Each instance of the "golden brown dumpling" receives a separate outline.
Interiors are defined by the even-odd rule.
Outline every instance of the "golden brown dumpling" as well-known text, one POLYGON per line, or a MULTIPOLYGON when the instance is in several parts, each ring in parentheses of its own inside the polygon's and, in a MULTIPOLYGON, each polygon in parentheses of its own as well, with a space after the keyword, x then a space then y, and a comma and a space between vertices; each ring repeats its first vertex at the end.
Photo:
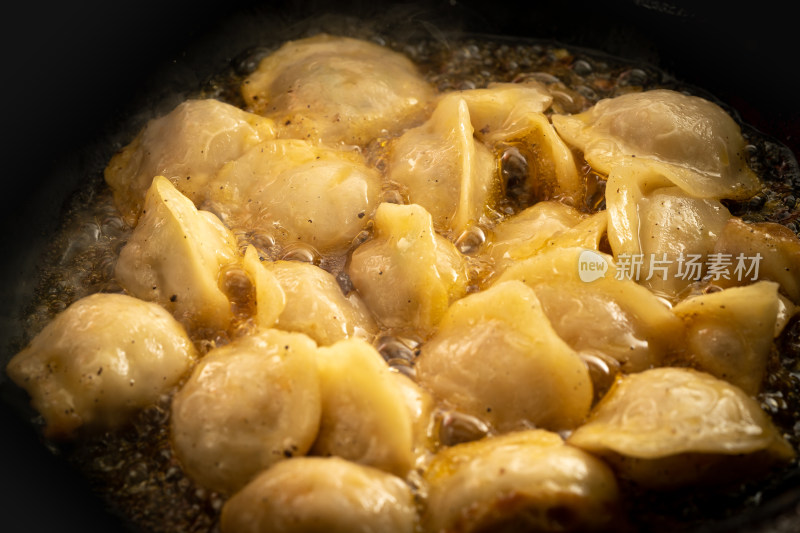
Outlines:
POLYGON ((540 430, 526 430, 454 446, 437 453, 423 475, 429 488, 422 521, 426 531, 443 531, 463 533, 486 531, 573 531, 611 531, 619 501, 619 490, 613 473, 603 462, 576 448, 566 445, 558 434, 540 430))
POLYGON ((452 243, 434 231, 430 214, 422 206, 382 203, 375 213, 374 238, 358 247, 352 255, 348 270, 351 280, 369 308, 383 325, 392 328, 410 328, 425 334, 431 332, 451 303, 466 293, 466 267, 464 259, 452 243))
POLYGON ((115 203, 127 222, 133 226, 140 215, 145 195, 154 177, 158 175, 166 176, 181 192, 197 205, 203 201, 205 184, 224 163, 236 159, 249 148, 265 140, 274 138, 274 123, 270 120, 213 99, 184 101, 165 116, 150 121, 134 140, 112 158, 105 170, 105 179, 114 193, 115 203))
POLYGON ((427 425, 424 419, 429 417, 427 395, 406 377, 391 370, 374 347, 359 338, 339 342, 318 352, 322 400, 322 413, 319 433, 312 449, 313 455, 336 456, 380 469, 404 477, 416 463, 415 448, 424 435, 419 435, 418 427, 427 425), (406 397, 407 392, 412 396, 410 405, 406 397))
POLYGON ((161 306, 125 295, 98 293, 78 300, 55 317, 33 340, 27 347, 10 360, 6 370, 11 379, 30 394, 33 405, 45 419, 45 435, 49 437, 71 436, 78 428, 109 429, 123 424, 134 410, 155 403, 172 389, 193 363, 198 354, 181 325, 161 306))
POLYGON ((305 335, 274 330, 264 330, 252 336, 242 337, 227 345, 211 350, 194 369, 190 377, 175 396, 172 403, 171 432, 173 448, 186 473, 200 485, 230 495, 245 485, 262 470, 281 460, 306 453, 310 449, 319 428, 321 405, 315 343, 305 335))
POLYGON ((592 401, 593 387, 586 364, 556 333, 545 315, 534 291, 519 280, 497 284, 482 292, 470 295, 454 303, 447 312, 434 336, 422 345, 422 350, 417 362, 417 374, 421 385, 432 392, 434 398, 451 408, 484 421, 498 431, 507 431, 533 426, 556 430, 575 428, 588 413, 592 401))
POLYGON ((756 394, 759 390, 766 371, 768 357, 773 345, 773 337, 777 335, 776 326, 781 305, 777 290, 778 283, 763 281, 743 287, 734 287, 688 298, 675 306, 673 312, 687 324, 687 356, 694 366, 739 387, 749 394, 756 394))
POLYGON ((792 459, 794 452, 756 402, 737 387, 703 372, 681 368, 659 368, 619 378, 603 400, 595 407, 589 420, 569 437, 568 443, 603 457, 623 476, 647 487, 672 488, 684 485, 745 479, 764 472, 771 465, 792 459))
POLYGON ((379 172, 366 166, 362 156, 352 151, 342 151, 313 145, 305 141, 295 140, 274 140, 257 145, 235 161, 226 164, 209 184, 208 194, 210 205, 229 227, 268 235, 284 247, 301 242, 311 246, 320 252, 340 252, 349 247, 356 235, 364 229, 378 204, 381 185, 379 172))
POLYGON ((455 239, 470 226, 482 222, 487 208, 493 204, 500 190, 494 157, 488 148, 474 138, 468 103, 459 93, 452 93, 441 99, 429 120, 422 126, 409 130, 391 144, 389 163, 387 174, 389 179, 400 185, 407 194, 410 203, 420 205, 430 212, 436 229, 441 232, 451 232, 455 239))
POLYGON ((339 458, 302 457, 280 462, 262 473, 225 503, 221 516, 221 529, 223 533, 415 533, 418 520, 412 491, 401 479, 377 469, 350 462, 339 458))
POLYGON ((643 161, 689 194, 699 198, 723 198, 740 199, 747 198, 758 191, 760 187, 757 176, 749 169, 746 162, 745 141, 737 124, 722 108, 705 99, 670 90, 651 90, 602 100, 585 112, 573 116, 555 115, 551 119, 559 135, 571 145, 580 149, 591 166, 602 174, 609 175, 614 167, 632 158, 643 161))
POLYGON ((288 42, 275 52, 263 59, 256 70, 242 83, 242 94, 249 107, 255 112, 275 119, 279 127, 279 137, 305 139, 318 142, 365 145, 374 138, 392 132, 398 132, 420 118, 433 96, 433 90, 418 73, 412 62, 403 55, 383 46, 361 40, 323 34, 312 37, 288 42))
POLYGON ((221 266, 237 261, 236 240, 229 230, 210 212, 197 210, 192 202, 175 189, 168 179, 158 175, 154 180, 147 194, 143 216, 127 243, 122 249, 115 270, 116 280, 133 296, 160 304, 170 311, 188 328, 227 328, 232 317, 229 301, 217 284, 221 266))

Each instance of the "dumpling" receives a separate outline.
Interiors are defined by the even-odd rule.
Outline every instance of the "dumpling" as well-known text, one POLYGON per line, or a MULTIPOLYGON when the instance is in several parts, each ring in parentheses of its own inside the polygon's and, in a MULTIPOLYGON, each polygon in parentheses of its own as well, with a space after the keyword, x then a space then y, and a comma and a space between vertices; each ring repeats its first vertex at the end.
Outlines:
POLYGON ((174 452, 187 474, 200 485, 231 495, 245 485, 262 470, 281 460, 304 454, 310 449, 319 429, 321 406, 319 376, 316 364, 316 344, 305 335, 274 330, 265 330, 255 335, 240 338, 230 344, 211 350, 194 369, 190 377, 172 401, 171 435, 174 452))
POLYGON ((415 533, 418 520, 413 494, 408 486, 401 479, 377 469, 350 462, 340 458, 300 457, 281 462, 262 473, 244 488, 228 500, 223 507, 221 517, 221 533, 415 533))
POLYGON ((374 220, 374 237, 354 250, 347 270, 353 284, 379 322, 390 328, 409 328, 424 334, 431 332, 451 303, 465 294, 467 281, 465 260, 452 243, 434 231, 430 214, 422 206, 382 203, 377 209, 374 220))
POLYGON ((608 238, 621 276, 633 280, 670 299, 680 299, 682 292, 691 284, 709 274, 709 255, 713 253, 716 242, 732 214, 718 200, 697 198, 670 184, 664 177, 643 165, 616 166, 607 180, 606 199, 608 218, 608 238))
POLYGON ((657 368, 619 378, 607 395, 594 409, 588 422, 576 430, 568 439, 568 443, 601 457, 610 463, 621 476, 649 488, 673 488, 685 485, 750 479, 768 470, 769 466, 790 460, 795 453, 756 402, 737 387, 703 372, 681 368, 657 368))
POLYGON ((30 394, 34 408, 44 417, 46 438, 71 437, 79 428, 107 429, 122 425, 134 410, 156 402, 173 388, 195 361, 197 353, 182 326, 161 306, 125 295, 98 293, 76 301, 55 317, 33 340, 28 346, 11 359, 6 369, 10 378, 30 394))
POLYGON ((322 34, 313 37, 289 42, 261 61, 256 71, 246 78, 242 85, 242 94, 249 108, 255 112, 275 119, 279 126, 279 137, 305 139, 317 142, 365 145, 374 138, 400 131, 421 118, 433 96, 433 91, 408 58, 386 47, 361 40, 322 34))
POLYGON ((613 531, 619 508, 619 490, 613 473, 602 461, 576 448, 566 445, 559 435, 543 430, 526 430, 457 445, 440 451, 425 470, 424 476, 428 489, 422 518, 425 531, 468 533, 486 531, 562 531, 566 532, 613 531))
POLYGON ((500 191, 494 156, 488 148, 474 138, 468 103, 459 93, 452 93, 442 98, 428 121, 420 127, 409 130, 391 144, 387 174, 388 179, 400 185, 408 197, 409 203, 421 205, 432 215, 434 227, 441 232, 451 232, 454 239, 470 226, 482 223, 487 208, 491 207, 500 191))
POLYGON ((574 208, 556 201, 542 201, 499 223, 491 231, 481 250, 481 255, 490 258, 493 264, 495 276, 516 262, 532 256, 557 243, 562 246, 581 246, 597 249, 600 239, 605 232, 606 220, 604 212, 598 213, 591 223, 585 223, 579 228, 580 224, 590 218, 582 214, 574 208), (574 228, 575 232, 568 232, 574 228), (560 235, 562 240, 557 241, 560 235))
POLYGON ((616 278, 617 270, 611 257, 595 251, 581 248, 551 248, 540 254, 514 264, 498 277, 494 284, 516 279, 533 288, 552 327, 565 342, 575 350, 587 355, 601 354, 618 361, 622 372, 637 372, 662 364, 668 356, 678 350, 684 338, 684 326, 664 302, 647 289, 630 280, 616 278))
POLYGON ((263 262, 262 266, 278 281, 285 297, 285 303, 278 317, 276 328, 305 333, 321 345, 329 345, 346 338, 355 337, 369 338, 376 333, 377 327, 368 309, 356 293, 344 295, 334 275, 314 265, 297 261, 278 261, 274 262, 263 262))
POLYGON ((425 419, 431 415, 424 406, 430 406, 423 393, 411 380, 391 370, 377 350, 363 340, 354 339, 342 341, 319 350, 318 361, 321 382, 322 412, 320 430, 311 452, 316 455, 335 456, 380 469, 404 477, 414 466, 417 459, 415 449, 426 436, 418 430, 426 425, 425 419), (409 405, 406 394, 412 388, 417 390, 409 405), (399 380, 407 381, 404 387, 399 380), (421 403, 422 409, 414 408, 421 403))
POLYGON ((631 158, 642 161, 692 196, 700 198, 714 198, 745 199, 760 190, 759 180, 747 165, 745 148, 746 144, 738 125, 722 108, 705 99, 669 90, 651 90, 602 100, 585 112, 573 116, 555 115, 551 119, 559 135, 569 144, 582 150, 587 161, 598 172, 608 175, 615 166, 631 158))
POLYGON ((208 194, 210 206, 230 228, 259 232, 270 236, 284 247, 300 242, 311 246, 320 252, 341 252, 348 248, 358 233, 365 229, 379 200, 381 181, 379 173, 374 169, 367 167, 362 156, 357 153, 324 148, 299 140, 276 140, 266 142, 254 147, 238 159, 225 165, 210 184, 208 194))
POLYGON ((800 304, 800 239, 790 230, 784 226, 774 223, 747 223, 738 218, 731 218, 724 227, 714 247, 714 253, 720 254, 730 260, 729 277, 721 277, 713 282, 722 287, 751 283, 756 280, 769 280, 778 282, 782 291, 796 304, 800 304))
POLYGON ((777 291, 778 283, 763 281, 743 287, 734 287, 688 298, 675 306, 673 312, 687 324, 687 357, 695 367, 733 384, 750 394, 757 394, 766 373, 767 359, 773 345, 773 338, 776 334, 776 324, 781 306, 777 291))
POLYGON ((434 398, 446 406, 484 421, 497 431, 503 432, 532 426, 555 430, 571 429, 580 424, 588 413, 592 401, 593 387, 586 364, 556 333, 545 315, 534 290, 517 280, 495 285, 483 292, 472 294, 454 303, 447 312, 434 336, 423 344, 416 366, 419 383, 433 394, 434 398))
POLYGON ((165 116, 150 121, 134 140, 111 159, 104 172, 105 179, 113 191, 115 203, 127 222, 133 226, 140 215, 145 195, 154 177, 158 175, 166 176, 185 195, 197 205, 203 201, 205 184, 225 162, 236 159, 249 148, 265 140, 274 138, 274 123, 270 120, 213 99, 184 101, 165 116))
POLYGON ((243 260, 243 268, 251 280, 254 289, 255 305, 255 322, 257 326, 263 329, 274 327, 287 304, 286 295, 282 288, 278 279, 271 270, 264 266, 255 247, 251 245, 246 248, 243 260))
POLYGON ((115 277, 122 287, 132 295, 145 300, 157 302, 169 310, 188 328, 205 328, 226 329, 232 317, 229 300, 218 286, 218 276, 223 265, 238 261, 235 237, 211 212, 197 210, 192 202, 175 189, 169 180, 159 175, 154 180, 147 194, 143 216, 127 243, 122 249, 115 270, 115 277))

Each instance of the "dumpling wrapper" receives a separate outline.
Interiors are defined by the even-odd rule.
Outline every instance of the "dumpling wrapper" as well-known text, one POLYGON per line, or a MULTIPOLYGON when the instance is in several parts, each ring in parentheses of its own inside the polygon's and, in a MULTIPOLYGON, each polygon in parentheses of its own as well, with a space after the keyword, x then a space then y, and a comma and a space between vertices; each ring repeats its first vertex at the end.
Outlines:
POLYGON ((731 215, 727 208, 717 200, 697 198, 670 184, 668 180, 645 165, 633 164, 615 167, 608 179, 606 190, 606 201, 608 217, 608 237, 618 268, 625 266, 622 276, 635 281, 669 299, 678 300, 692 283, 701 279, 708 273, 709 254, 713 254, 715 245, 731 215))
POLYGON ((451 408, 479 419, 501 432, 532 426, 555 430, 571 429, 580 424, 588 413, 592 402, 593 388, 586 363, 554 331, 534 291, 519 280, 497 284, 482 292, 470 295, 454 303, 442 320, 436 333, 424 344, 416 363, 418 380, 438 401, 451 408))
POLYGON ((286 294, 283 290, 279 281, 272 271, 264 266, 255 247, 251 245, 246 248, 242 266, 250 278, 254 287, 256 308, 255 313, 255 320, 257 327, 264 329, 272 328, 276 325, 287 304, 286 294))
POLYGON ((190 377, 176 394, 172 402, 171 435, 174 452, 186 473, 201 486, 232 495, 244 486, 260 472, 279 461, 307 453, 318 432, 321 410, 320 382, 316 361, 316 344, 305 335, 274 330, 263 330, 255 335, 240 338, 225 346, 211 350, 194 369, 190 377))
POLYGON ((787 227, 774 223, 747 223, 738 218, 731 218, 723 229, 714 247, 714 253, 729 255, 732 263, 730 277, 717 279, 714 283, 723 287, 745 284, 758 280, 770 280, 780 283, 781 292, 786 294, 795 304, 800 304, 800 239, 787 227), (741 258, 742 269, 737 271, 741 258))
POLYGON ((493 282, 498 283, 518 279, 534 289, 552 326, 561 338, 576 351, 589 354, 601 353, 618 361, 623 372, 637 372, 662 364, 667 356, 679 349, 684 339, 684 326, 667 304, 647 289, 633 281, 616 279, 616 267, 611 257, 591 249, 577 248, 550 248, 540 254, 513 264, 493 282), (592 271, 586 270, 589 262, 599 263, 599 267, 592 271))
POLYGON ((295 261, 262 262, 262 265, 278 282, 285 298, 285 303, 277 318, 276 328, 305 333, 323 347, 341 340, 353 337, 370 338, 377 332, 377 326, 369 310, 357 293, 347 295, 343 293, 335 277, 328 272, 312 264, 295 261))
POLYGON ((249 148, 275 136, 274 123, 270 120, 214 99, 186 100, 166 115, 149 121, 139 135, 111 159, 104 172, 105 179, 113 191, 115 204, 129 225, 134 225, 139 218, 145 195, 155 175, 165 175, 179 190, 198 206, 204 198, 204 187, 223 164, 237 158, 249 148))
POLYGON ((759 180, 747 165, 745 148, 746 143, 736 122, 719 106, 705 99, 670 90, 659 89, 629 94, 602 100, 585 112, 575 115, 553 115, 552 121, 559 135, 569 144, 582 150, 587 161, 598 172, 609 176, 615 166, 630 158, 643 161, 693 197, 715 199, 746 199, 760 190, 759 180))
POLYGON ((758 393, 766 372, 768 357, 772 348, 781 302, 778 296, 778 283, 763 281, 743 287, 733 287, 716 292, 694 296, 682 301, 673 308, 673 312, 687 324, 687 358, 697 368, 735 385, 751 395, 758 393))
POLYGON ((452 243, 434 231, 431 216, 424 208, 418 205, 402 205, 383 203, 377 209, 374 220, 374 237, 354 250, 347 270, 353 284, 379 322, 388 328, 411 329, 425 335, 430 333, 442 317, 451 303, 466 294, 467 277, 465 260, 452 243))
POLYGON ((379 201, 381 178, 375 169, 367 167, 362 156, 355 152, 342 151, 313 145, 305 141, 295 140, 273 140, 255 146, 239 158, 225 165, 208 185, 209 204, 229 227, 268 234, 284 248, 300 242, 309 245, 320 252, 340 252, 347 249, 360 231, 364 230, 379 201))
POLYGON ((492 531, 611 531, 616 523, 619 504, 619 490, 613 473, 602 461, 576 448, 566 445, 559 435, 543 430, 526 430, 457 445, 443 450, 434 457, 424 474, 428 487, 428 496, 424 504, 423 523, 426 531, 471 532, 492 531))
POLYGON ((167 309, 189 329, 202 328, 226 329, 232 318, 230 303, 217 282, 222 266, 237 261, 238 257, 235 237, 212 213, 196 209, 193 203, 179 192, 166 177, 158 176, 154 180, 147 194, 142 218, 121 252, 115 268, 115 277, 122 287, 132 295, 147 301, 155 301, 167 309))
POLYGON ((421 77, 413 63, 405 56, 386 47, 362 40, 321 34, 313 37, 288 42, 261 61, 257 69, 243 81, 241 91, 247 105, 255 112, 276 120, 281 138, 307 139, 312 142, 339 143, 364 146, 376 137, 399 132, 421 119, 434 95, 432 87, 421 77))
POLYGON ((427 395, 408 378, 391 370, 379 352, 371 345, 360 339, 339 341, 332 346, 320 349, 318 355, 322 400, 322 413, 319 433, 311 451, 314 455, 339 457, 361 464, 374 467, 402 477, 415 466, 417 448, 424 448, 425 432, 431 402, 427 395), (406 392, 413 396, 407 404, 406 392), (399 380, 407 381, 404 386, 399 380))
POLYGON ((13 357, 5 370, 13 381, 29 393, 34 407, 45 419, 44 435, 49 438, 72 437, 79 428, 108 430, 125 423, 132 412, 157 402, 174 387, 195 361, 198 354, 182 326, 161 306, 125 295, 96 293, 76 301, 55 317, 32 341, 27 347, 13 357))
POLYGON ((442 98, 428 121, 421 126, 409 130, 391 144, 387 175, 388 179, 399 184, 407 194, 410 203, 420 205, 430 212, 436 229, 441 232, 451 232, 455 239, 470 226, 482 223, 487 208, 492 206, 500 190, 494 157, 488 148, 474 138, 468 102, 458 93, 451 93, 442 98))
POLYGON ((308 533, 415 533, 418 520, 413 493, 402 479, 374 468, 361 465, 338 458, 302 457, 280 462, 262 473, 224 504, 221 515, 221 533, 294 533, 300 531, 308 533))
POLYGON ((729 481, 762 473, 772 465, 790 460, 794 455, 793 449, 777 430, 757 402, 737 387, 703 372, 682 368, 658 368, 619 378, 603 400, 594 408, 589 420, 569 437, 566 442, 606 459, 619 474, 643 486, 655 488, 673 488, 685 485, 729 481))

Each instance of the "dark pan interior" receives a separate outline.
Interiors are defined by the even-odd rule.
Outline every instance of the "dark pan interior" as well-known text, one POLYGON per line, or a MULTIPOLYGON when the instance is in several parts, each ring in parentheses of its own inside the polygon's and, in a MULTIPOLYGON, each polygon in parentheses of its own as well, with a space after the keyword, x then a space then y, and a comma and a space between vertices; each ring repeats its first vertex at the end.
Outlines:
MULTIPOLYGON (((0 362, 4 364, 19 347, 19 308, 31 299, 37 258, 56 226, 64 200, 90 176, 97 176, 117 146, 130 140, 149 115, 172 106, 208 76, 224 68, 235 54, 259 40, 258 36, 285 37, 314 17, 327 14, 349 17, 350 23, 374 24, 397 35, 428 35, 439 30, 551 39, 655 65, 680 80, 705 89, 741 114, 743 120, 800 153, 800 85, 797 65, 796 24, 788 14, 789 4, 770 0, 747 4, 745 9, 723 4, 714 9, 686 1, 654 0, 503 3, 448 0, 416 4, 391 3, 379 1, 225 2, 194 1, 117 3, 93 1, 80 5, 24 3, 7 13, 2 33, 3 96, 2 241, 0 362)), ((0 528, 4 531, 124 531, 128 526, 108 512, 79 475, 46 449, 28 422, 18 393, 2 374, 0 378, 0 418, 3 456, 0 460, 0 528)), ((762 509, 732 523, 708 525, 707 531, 800 531, 798 480, 793 475, 767 496, 762 509)))

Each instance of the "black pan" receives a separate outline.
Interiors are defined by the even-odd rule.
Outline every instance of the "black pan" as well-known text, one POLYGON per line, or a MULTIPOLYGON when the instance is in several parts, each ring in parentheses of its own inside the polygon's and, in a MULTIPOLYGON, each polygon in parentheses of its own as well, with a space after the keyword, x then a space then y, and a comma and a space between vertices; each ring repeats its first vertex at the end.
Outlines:
MULTIPOLYGON (((393 31, 426 34, 440 30, 559 40, 564 44, 597 49, 631 60, 655 65, 680 80, 705 89, 740 113, 742 119, 800 154, 800 116, 796 25, 785 3, 763 0, 740 9, 724 3, 713 9, 689 1, 653 0, 506 3, 448 0, 418 4, 396 4, 378 0, 342 2, 310 1, 266 4, 196 1, 112 3, 95 1, 76 5, 24 3, 5 15, 2 38, 3 76, 2 242, 0 361, 3 365, 19 347, 20 310, 32 297, 35 267, 42 250, 56 226, 65 199, 86 180, 99 173, 116 148, 129 141, 150 115, 170 107, 207 77, 225 67, 233 56, 262 35, 292 37, 292 30, 325 13, 343 15, 393 31)), ((28 421, 21 397, 4 375, 0 377, 0 450, 0 530, 6 532, 71 531, 128 531, 125 521, 109 513, 80 476, 45 448, 28 421)), ((723 524, 708 524, 707 531, 800 531, 800 484, 789 479, 765 496, 762 508, 723 524)))

